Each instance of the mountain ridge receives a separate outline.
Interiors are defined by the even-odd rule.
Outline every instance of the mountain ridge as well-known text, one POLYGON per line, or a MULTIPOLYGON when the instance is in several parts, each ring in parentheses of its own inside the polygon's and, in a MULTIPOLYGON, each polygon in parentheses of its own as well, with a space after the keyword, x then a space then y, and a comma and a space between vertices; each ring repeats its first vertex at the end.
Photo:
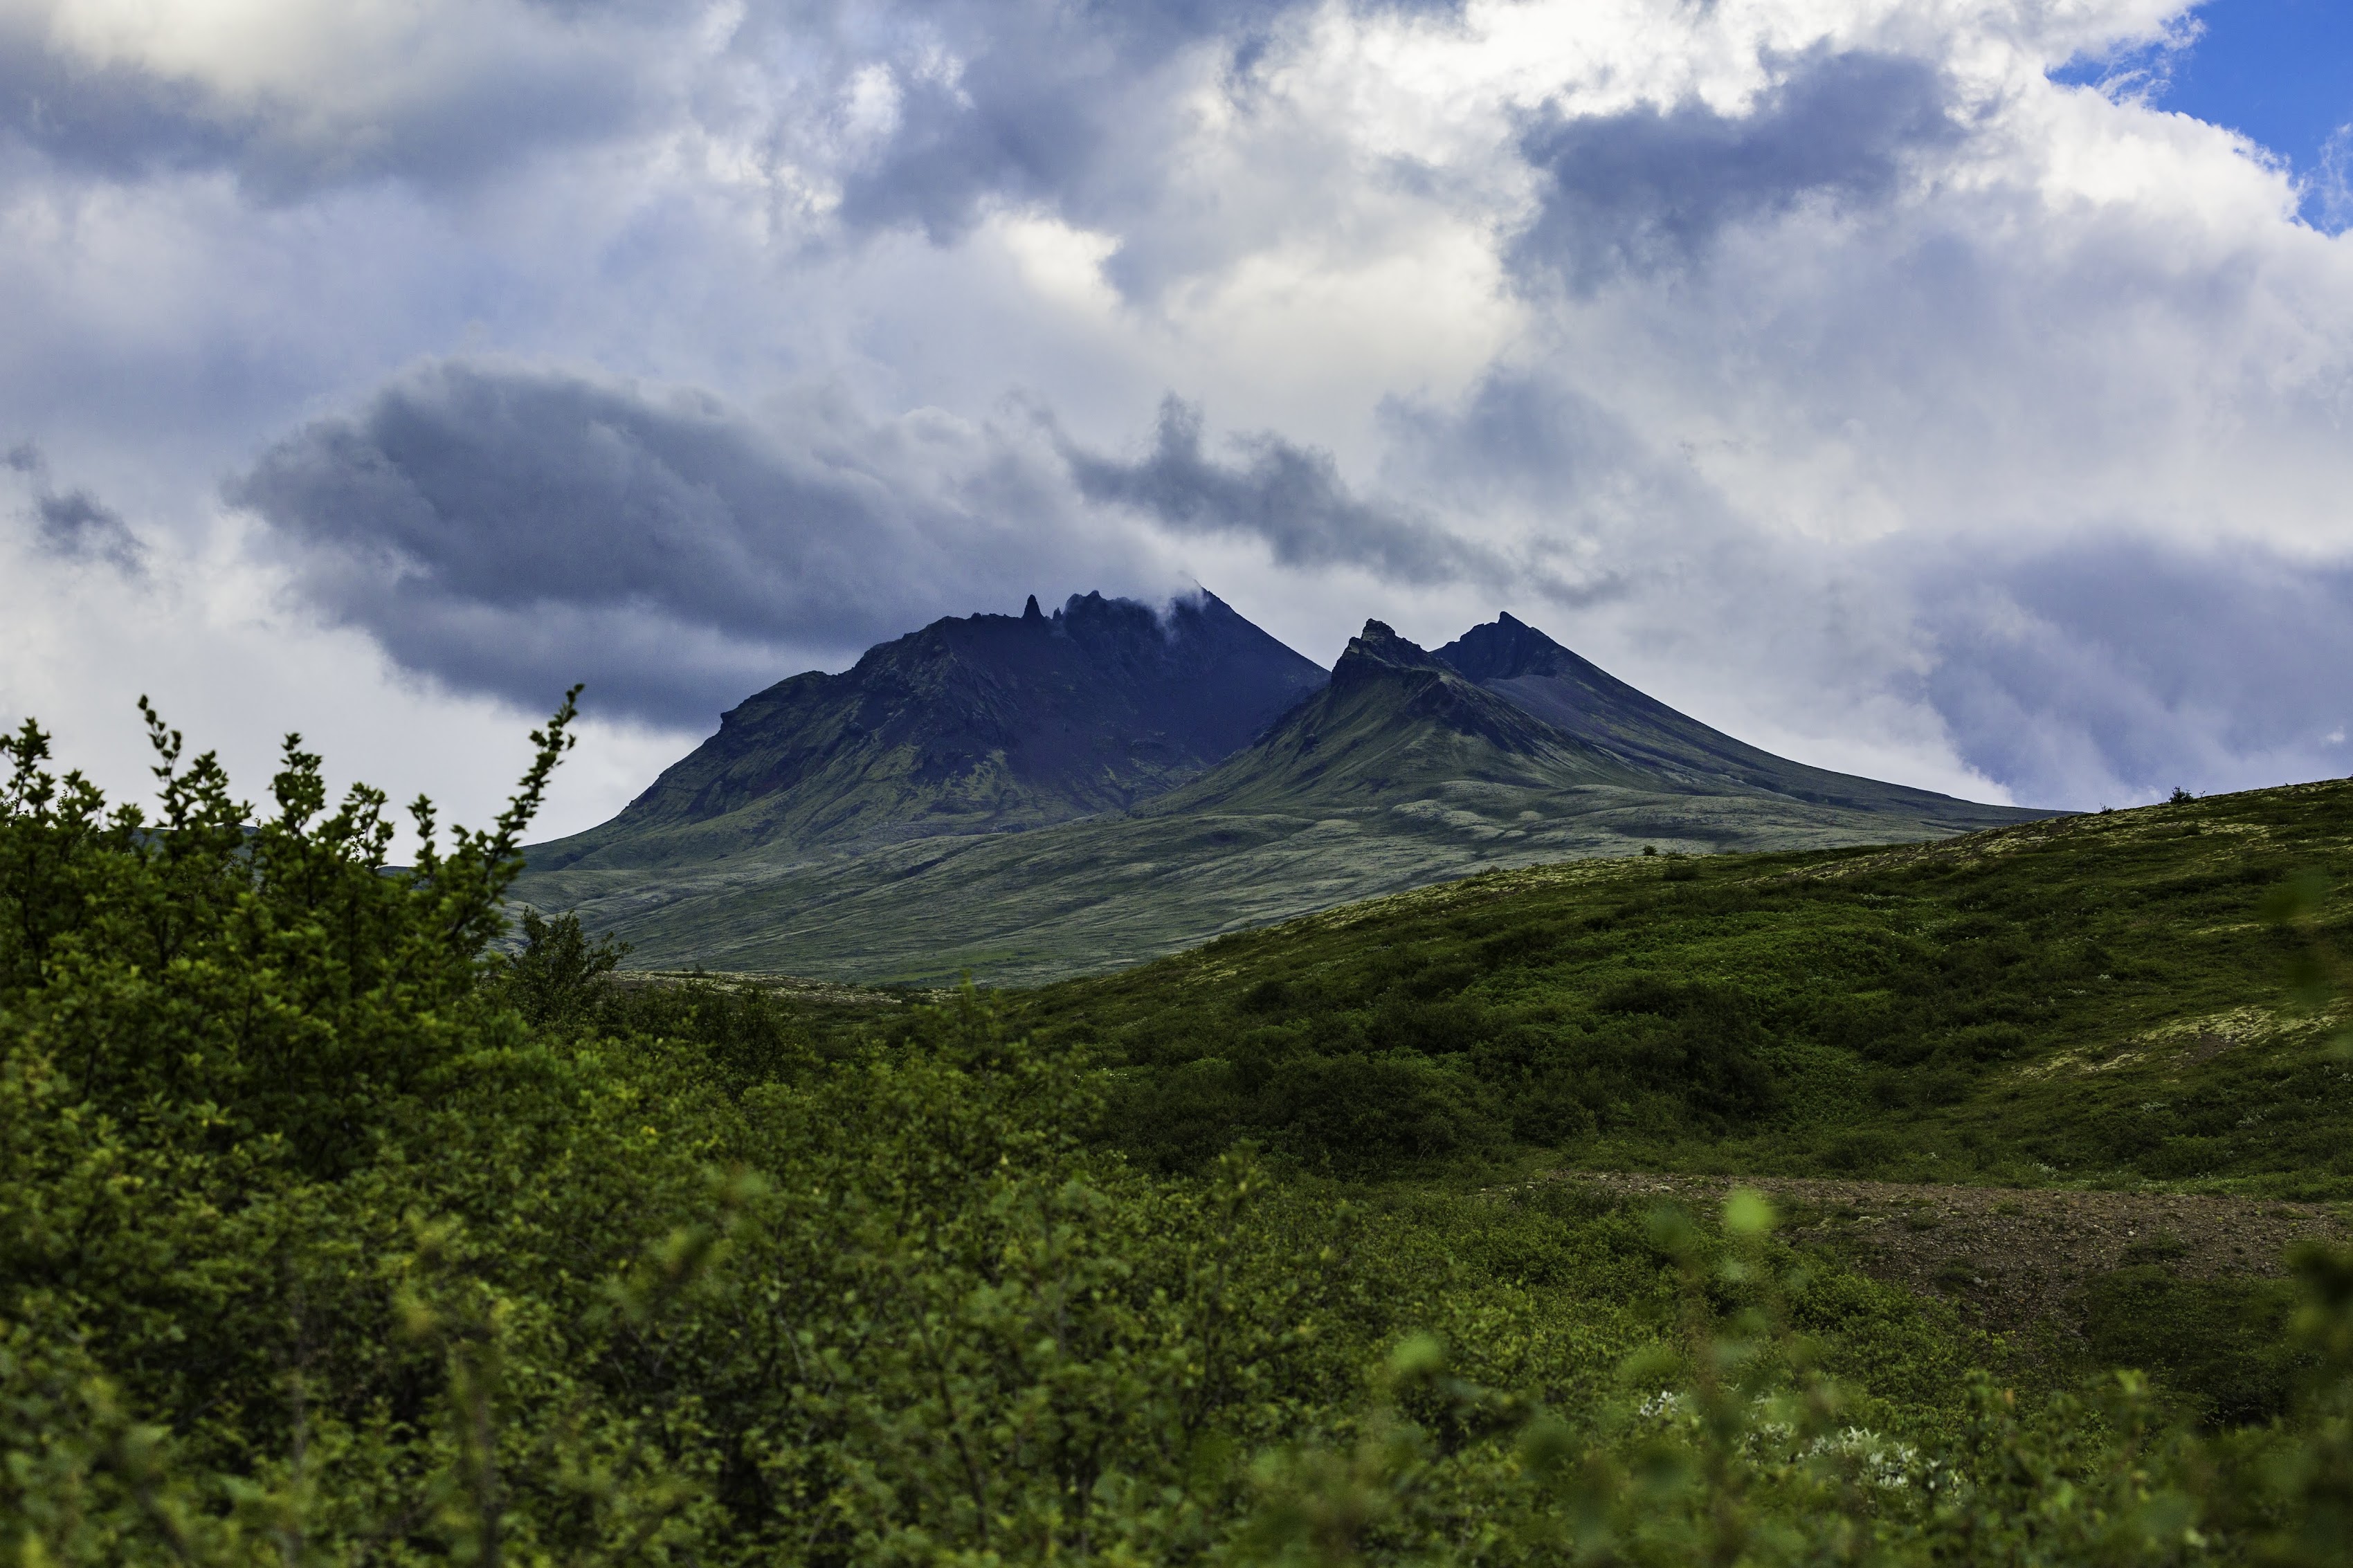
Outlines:
POLYGON ((1611 675, 1505 611, 1495 621, 1474 627, 1431 655, 1478 685, 1566 733, 1602 747, 1631 764, 1698 784, 1730 784, 1822 805, 1934 814, 1959 809, 1966 816, 1989 808, 1951 795, 1822 769, 1770 753, 1692 719, 1611 675))
POLYGON ((1381 621, 1370 620, 1346 647, 1325 685, 1280 717, 1246 749, 1173 796, 1138 809, 1164 813, 1189 806, 1228 805, 1247 798, 1267 804, 1282 795, 1318 789, 1367 801, 1414 778, 1440 774, 1463 780, 1508 784, 1555 786, 1571 782, 1634 783, 1630 770, 1600 748, 1563 732, 1504 697, 1487 692, 1381 621))

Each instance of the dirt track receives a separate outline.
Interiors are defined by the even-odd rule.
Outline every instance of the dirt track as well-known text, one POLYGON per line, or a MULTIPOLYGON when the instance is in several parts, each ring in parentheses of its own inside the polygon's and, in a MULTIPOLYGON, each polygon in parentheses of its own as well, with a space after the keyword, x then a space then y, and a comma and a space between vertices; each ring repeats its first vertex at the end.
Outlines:
MULTIPOLYGON (((2068 1333, 2084 1283, 2130 1263, 2159 1263, 2189 1278, 2278 1274, 2289 1243, 2303 1237, 2345 1241, 2353 1232, 2326 1206, 2270 1201, 2175 1194, 1946 1186, 1763 1176, 1738 1180, 1772 1196, 1784 1214, 1787 1240, 1828 1247, 1871 1276, 1955 1302, 1970 1321, 1996 1332, 2029 1338, 2039 1322, 2068 1333)), ((1588 1183, 1621 1194, 1677 1200, 1692 1207, 1713 1206, 1736 1182, 1732 1177, 1562 1172, 1558 1179, 1588 1183)))

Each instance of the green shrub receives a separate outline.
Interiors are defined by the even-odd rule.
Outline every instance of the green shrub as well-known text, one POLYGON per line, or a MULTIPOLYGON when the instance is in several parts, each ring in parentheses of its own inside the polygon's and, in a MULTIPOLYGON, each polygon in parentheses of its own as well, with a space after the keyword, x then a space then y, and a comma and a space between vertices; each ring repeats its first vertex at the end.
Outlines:
MULTIPOLYGON (((2165 1390, 2184 1399, 2199 1421, 2211 1426, 2257 1424, 2287 1414, 2309 1360, 2286 1343, 2286 1331, 2298 1297, 2290 1281, 2264 1279, 2198 1279, 2179 1278, 2158 1262, 2137 1262, 2097 1278, 2087 1289, 2085 1332, 2092 1354, 2101 1364, 2138 1368, 2154 1375, 2165 1390)), ((2163 1249, 2151 1247, 2143 1256, 2162 1257, 2163 1249)))

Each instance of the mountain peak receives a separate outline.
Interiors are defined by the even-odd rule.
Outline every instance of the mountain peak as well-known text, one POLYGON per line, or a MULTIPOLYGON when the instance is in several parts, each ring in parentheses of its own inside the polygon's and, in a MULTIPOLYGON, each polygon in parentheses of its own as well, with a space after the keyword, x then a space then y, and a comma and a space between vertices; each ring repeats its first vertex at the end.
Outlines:
POLYGON ((1027 598, 1021 619, 1028 623, 1042 623, 1045 619, 1036 595, 1032 593, 1027 598))
POLYGON ((1566 663, 1583 664, 1575 654, 1538 630, 1505 612, 1499 612, 1496 621, 1474 627, 1439 651, 1436 657, 1469 679, 1480 681, 1514 679, 1524 675, 1557 673, 1566 663))
POLYGON ((1425 807, 1463 784, 1553 791, 1592 784, 1638 785, 1641 781, 1615 756, 1553 729, 1504 696, 1489 692, 1383 622, 1369 619, 1336 664, 1327 685, 1288 711, 1245 752, 1147 810, 1240 809, 1242 803, 1288 811, 1319 813, 1414 805, 1425 807))
POLYGON ((1336 681, 1358 673, 1369 673, 1370 669, 1425 668, 1443 671, 1445 667, 1426 650, 1400 636, 1386 623, 1369 618, 1357 637, 1351 639, 1333 674, 1336 681))
POLYGON ((1936 794, 1816 768, 1767 752, 1704 724, 1609 674, 1535 628, 1504 613, 1493 622, 1474 627, 1436 652, 1436 658, 1468 681, 1511 702, 1554 729, 1689 787, 1765 793, 1811 805, 1910 816, 1920 821, 1983 822, 1985 809, 1936 794))
POLYGON ((745 700, 718 734, 672 767, 611 824, 532 851, 521 897, 542 908, 595 903, 595 918, 673 962, 798 967, 815 958, 868 973, 902 973, 904 964, 1001 966, 1018 952, 1064 969, 1126 962, 1174 942, 1490 866, 1661 847, 1794 848, 1921 838, 2032 816, 1806 767, 1739 742, 1623 684, 1507 614, 1433 653, 1370 620, 1330 677, 1204 592, 1165 605, 1076 594, 1053 613, 950 617, 872 650, 849 672, 800 674, 745 700), (1010 829, 1038 830, 1018 845, 981 839, 1010 829))

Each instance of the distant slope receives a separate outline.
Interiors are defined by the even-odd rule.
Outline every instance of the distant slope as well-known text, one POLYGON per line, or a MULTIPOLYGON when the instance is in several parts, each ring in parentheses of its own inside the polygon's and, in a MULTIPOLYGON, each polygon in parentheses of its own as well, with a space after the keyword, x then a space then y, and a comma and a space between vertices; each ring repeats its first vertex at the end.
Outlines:
POLYGON ((1810 803, 1898 813, 1951 824, 1957 831, 2042 815, 1979 805, 1938 794, 1819 769, 1774 755, 1700 723, 1610 675, 1507 613, 1435 651, 1438 660, 1555 728, 1657 773, 1697 787, 1751 787, 1810 803))
POLYGON ((1490 868, 1661 850, 1807 849, 1947 837, 1959 816, 1969 826, 2029 819, 2038 814, 1928 797, 1934 815, 1810 802, 1688 769, 1669 775, 1551 725, 1471 681, 1376 621, 1352 642, 1327 683, 1219 767, 1132 810, 1023 833, 872 840, 855 851, 776 839, 706 863, 663 868, 583 860, 532 871, 517 895, 543 908, 578 908, 587 923, 637 943, 634 964, 771 971, 837 978, 940 980, 964 970, 1006 984, 1118 968, 1227 931, 1490 868))
POLYGON ((533 868, 669 867, 712 861, 763 847, 845 847, 883 839, 1027 828, 1130 805, 1197 774, 1228 755, 1325 678, 1324 671, 1205 593, 1171 605, 1165 619, 1137 602, 1074 595, 1050 618, 1031 597, 1024 615, 948 618, 868 652, 849 672, 796 675, 725 713, 718 734, 668 770, 617 818, 587 833, 531 849, 533 868))

